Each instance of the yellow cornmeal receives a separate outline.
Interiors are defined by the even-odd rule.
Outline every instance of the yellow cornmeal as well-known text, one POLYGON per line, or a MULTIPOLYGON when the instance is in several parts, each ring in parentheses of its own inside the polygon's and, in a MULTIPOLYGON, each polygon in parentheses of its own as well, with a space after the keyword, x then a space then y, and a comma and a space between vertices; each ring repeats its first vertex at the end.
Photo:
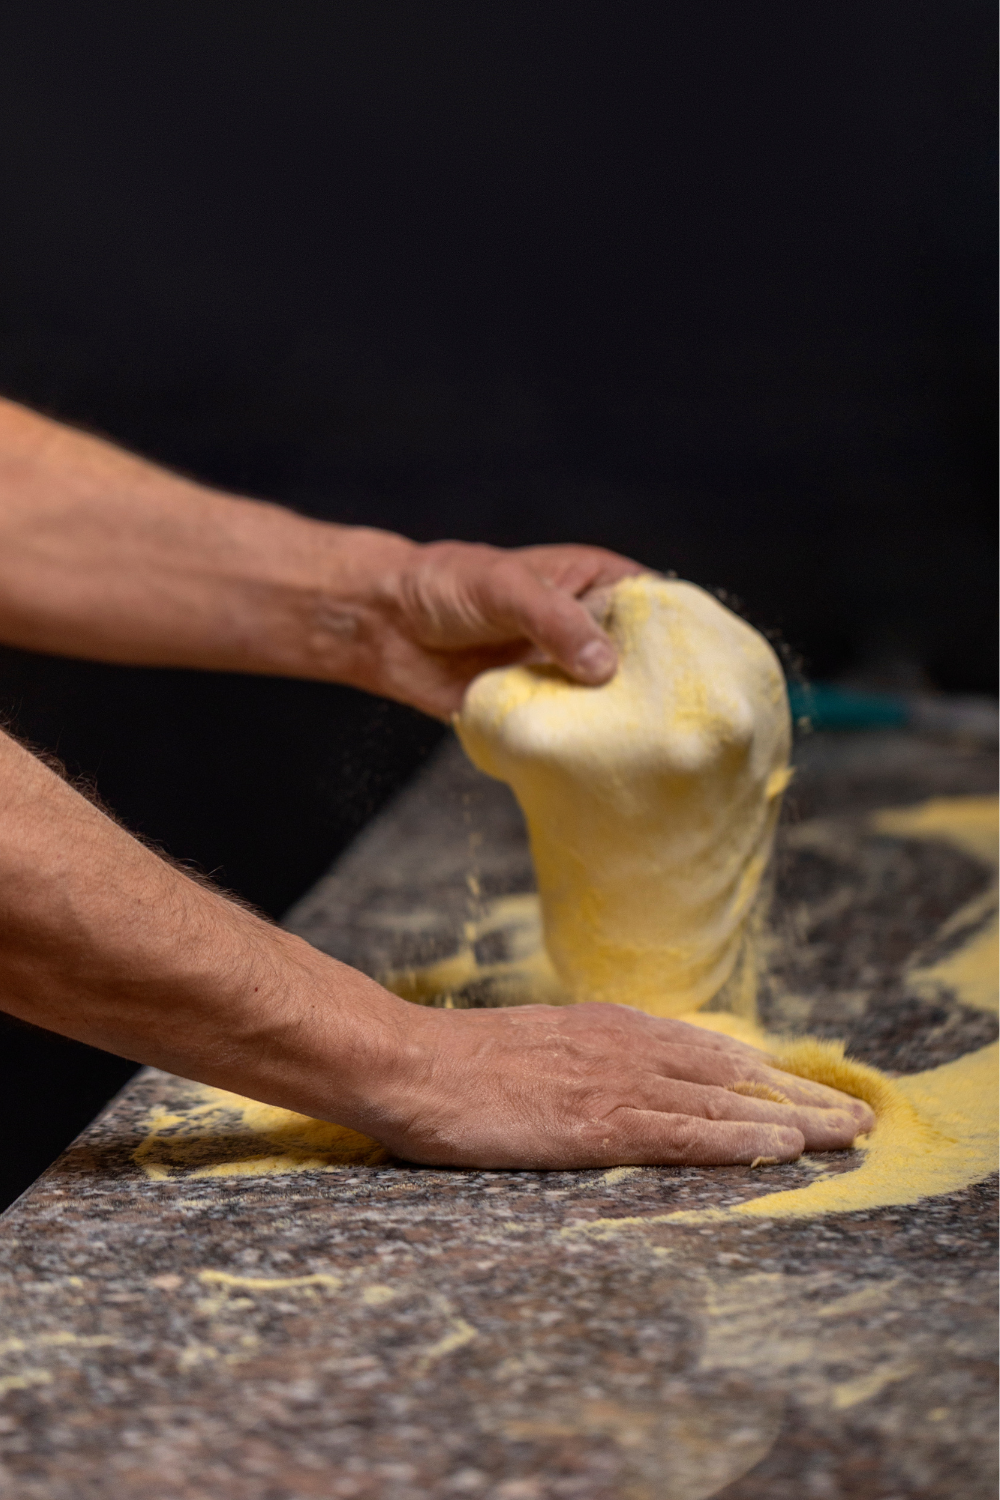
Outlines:
POLYGON ((132 1157, 150 1179, 277 1175, 312 1170, 331 1170, 344 1165, 375 1165, 387 1160, 388 1154, 380 1144, 347 1128, 274 1107, 209 1086, 191 1084, 188 1107, 172 1111, 154 1107, 148 1118, 149 1133, 132 1157))
POLYGON ((728 1209, 666 1215, 670 1222, 694 1222, 735 1216, 796 1217, 915 1203, 921 1199, 955 1191, 990 1175, 997 1167, 997 1086, 998 1047, 996 1043, 935 1069, 891 1080, 879 1070, 844 1057, 842 1044, 808 1038, 792 1042, 767 1035, 751 1024, 723 1014, 696 1014, 684 1018, 693 1024, 737 1037, 772 1053, 781 1068, 864 1099, 876 1113, 877 1127, 855 1147, 864 1154, 861 1165, 854 1171, 824 1174, 805 1187, 766 1195, 728 1209))
MULTIPOLYGON (((975 926, 981 930, 957 951, 929 966, 914 965, 907 973, 909 988, 922 998, 933 999, 940 990, 954 990, 966 1005, 996 1013, 998 1009, 997 973, 1000 966, 1000 926, 997 913, 997 884, 995 879, 990 888, 955 912, 937 936, 942 939, 975 926)), ((1000 831, 999 800, 989 797, 934 798, 914 808, 894 809, 878 813, 873 821, 877 831, 900 837, 920 837, 946 841, 995 868, 1000 831)))
POLYGON ((911 807, 883 810, 873 816, 871 822, 876 831, 899 837, 929 838, 949 843, 989 865, 995 867, 998 859, 998 838, 1000 834, 1000 801, 994 796, 967 796, 963 797, 936 797, 911 807))

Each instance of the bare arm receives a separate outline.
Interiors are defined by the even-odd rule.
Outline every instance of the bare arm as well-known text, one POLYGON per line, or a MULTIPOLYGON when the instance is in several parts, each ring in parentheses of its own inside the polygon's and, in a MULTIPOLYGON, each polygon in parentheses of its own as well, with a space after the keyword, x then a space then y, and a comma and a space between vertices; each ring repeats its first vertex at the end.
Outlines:
POLYGON ((604 682, 615 669, 614 649, 577 597, 589 589, 639 571, 639 565, 596 548, 571 546, 534 547, 510 551, 449 541, 422 546, 391 533, 313 521, 271 504, 226 495, 185 479, 102 441, 0 399, 0 640, 27 648, 114 662, 240 671, 346 682, 445 717, 458 708, 469 680, 486 667, 542 652, 584 682, 604 682))

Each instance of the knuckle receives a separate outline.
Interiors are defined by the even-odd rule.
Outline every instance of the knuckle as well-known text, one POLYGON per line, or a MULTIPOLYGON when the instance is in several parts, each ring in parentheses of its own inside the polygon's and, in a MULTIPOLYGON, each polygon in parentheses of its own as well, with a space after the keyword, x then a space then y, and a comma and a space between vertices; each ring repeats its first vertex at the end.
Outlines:
POLYGON ((681 1156, 687 1156, 693 1153, 699 1144, 702 1130, 697 1121, 690 1117, 674 1117, 672 1124, 670 1145, 672 1150, 681 1156))

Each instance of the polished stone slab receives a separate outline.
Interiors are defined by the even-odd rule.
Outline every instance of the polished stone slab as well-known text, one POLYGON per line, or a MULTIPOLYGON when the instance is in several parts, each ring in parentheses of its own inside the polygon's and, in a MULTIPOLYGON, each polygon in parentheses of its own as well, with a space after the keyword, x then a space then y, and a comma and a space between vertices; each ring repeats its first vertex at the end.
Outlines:
MULTIPOLYGON (((438 1171, 384 1161, 310 1164, 307 1151, 272 1158, 240 1113, 209 1108, 197 1087, 146 1069, 0 1222, 0 1494, 43 1500, 104 1496, 147 1500, 476 1497, 492 1500, 902 1500, 975 1500, 994 1495, 994 1181, 917 1204, 792 1220, 668 1221, 674 1211, 718 1208, 858 1168, 853 1151, 770 1169, 652 1169, 555 1173, 438 1171)), ((996 1036, 996 1018, 946 992, 915 995, 906 976, 912 959, 949 951, 946 923, 965 907, 987 913, 992 872, 972 854, 945 843, 879 834, 869 816, 877 808, 995 791, 996 758, 981 748, 892 733, 804 740, 776 860, 769 970, 759 998, 771 1028, 843 1036, 855 1056, 908 1075, 977 1050, 996 1036)), ((478 937, 491 900, 531 890, 531 869, 518 812, 505 790, 475 773, 449 744, 288 917, 291 928, 376 976, 445 958, 472 940, 503 947, 504 928, 478 937)), ((495 1004, 490 987, 472 985, 457 1003, 495 1004)))

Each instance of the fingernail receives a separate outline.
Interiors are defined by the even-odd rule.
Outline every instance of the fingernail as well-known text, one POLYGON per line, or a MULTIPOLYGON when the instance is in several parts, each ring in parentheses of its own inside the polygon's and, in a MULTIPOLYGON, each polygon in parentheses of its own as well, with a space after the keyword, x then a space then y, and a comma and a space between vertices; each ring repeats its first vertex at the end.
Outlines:
POLYGON ((580 651, 576 659, 576 671, 580 678, 593 683, 605 682, 613 673, 617 664, 617 658, 614 649, 604 641, 596 639, 587 643, 580 651))

